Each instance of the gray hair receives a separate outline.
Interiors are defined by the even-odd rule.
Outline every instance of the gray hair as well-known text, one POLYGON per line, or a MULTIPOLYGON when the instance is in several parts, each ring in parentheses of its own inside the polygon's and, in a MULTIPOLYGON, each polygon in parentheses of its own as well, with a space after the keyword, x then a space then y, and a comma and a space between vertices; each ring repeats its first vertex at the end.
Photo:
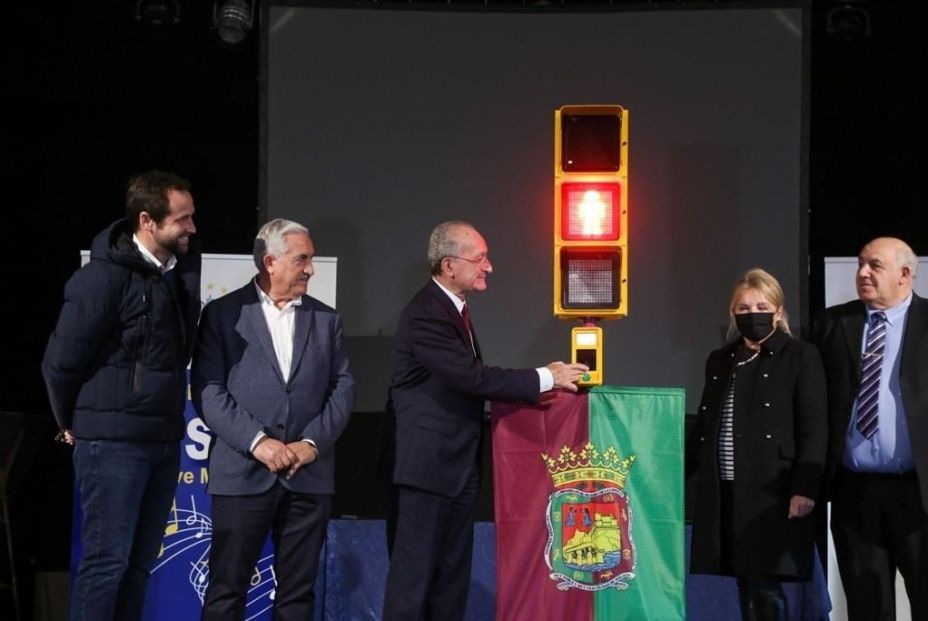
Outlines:
POLYGON ((458 220, 442 222, 434 228, 429 238, 428 251, 428 264, 431 275, 436 276, 441 273, 441 263, 444 258, 451 256, 458 256, 460 252, 460 241, 455 234, 459 229, 466 228, 473 229, 474 227, 466 222, 458 220))
POLYGON ((899 267, 909 267, 911 278, 914 280, 917 274, 919 262, 917 256, 907 244, 902 243, 896 253, 896 260, 899 267))
POLYGON ((288 248, 284 238, 287 234, 309 234, 308 228, 294 221, 278 218, 268 222, 261 227, 254 241, 253 254, 254 261, 260 273, 264 271, 263 258, 267 255, 277 258, 285 254, 288 248))

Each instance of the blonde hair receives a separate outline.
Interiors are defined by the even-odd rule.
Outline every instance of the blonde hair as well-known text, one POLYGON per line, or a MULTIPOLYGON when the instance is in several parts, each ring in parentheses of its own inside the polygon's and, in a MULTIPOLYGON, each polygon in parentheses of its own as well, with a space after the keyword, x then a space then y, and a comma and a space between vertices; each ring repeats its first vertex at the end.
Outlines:
POLYGON ((755 290, 770 304, 777 310, 781 310, 781 315, 775 326, 787 334, 792 335, 788 323, 788 315, 784 306, 785 297, 781 285, 775 277, 761 268, 752 268, 734 283, 729 306, 729 318, 728 337, 732 338, 739 334, 734 320, 734 307, 742 291, 747 290, 755 290))

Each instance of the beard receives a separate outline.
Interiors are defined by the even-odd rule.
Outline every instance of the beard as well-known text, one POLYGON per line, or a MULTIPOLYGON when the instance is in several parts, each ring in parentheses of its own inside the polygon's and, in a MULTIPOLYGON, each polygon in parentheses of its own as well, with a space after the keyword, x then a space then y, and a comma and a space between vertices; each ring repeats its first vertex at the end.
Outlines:
POLYGON ((164 249, 174 255, 186 255, 189 249, 190 237, 188 236, 183 236, 173 237, 157 235, 155 238, 158 244, 164 249))

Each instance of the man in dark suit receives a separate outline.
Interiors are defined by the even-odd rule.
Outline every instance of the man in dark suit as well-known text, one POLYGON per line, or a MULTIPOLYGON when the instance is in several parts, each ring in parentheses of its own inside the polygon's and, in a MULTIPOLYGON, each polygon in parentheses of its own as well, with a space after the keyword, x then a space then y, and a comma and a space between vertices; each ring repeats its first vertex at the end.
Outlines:
POLYGON ((894 581, 897 568, 905 580, 914 619, 928 619, 928 392, 928 302, 911 291, 919 261, 909 246, 897 238, 876 238, 860 250, 856 281, 859 299, 827 309, 816 333, 826 369, 829 403, 829 447, 826 465, 832 504, 831 525, 840 573, 847 599, 850 620, 895 619, 894 581))
POLYGON ((324 538, 334 490, 334 443, 348 422, 353 403, 354 385, 342 339, 341 321, 336 311, 306 294, 315 249, 306 228, 294 222, 276 219, 263 226, 255 241, 254 256, 259 272, 253 282, 208 304, 204 309, 192 371, 193 403, 216 437, 210 448, 208 492, 212 495, 212 543, 209 560, 210 582, 204 599, 203 620, 230 621, 244 618, 247 588, 268 531, 274 540, 276 588, 273 617, 278 621, 313 619, 317 561, 324 538))
POLYGON ((469 583, 476 495, 478 488, 477 459, 486 399, 537 402, 541 393, 554 387, 576 391, 575 383, 588 368, 584 365, 555 362, 538 369, 506 369, 484 365, 465 301, 466 294, 487 289, 487 276, 492 270, 486 242, 476 229, 464 222, 454 221, 438 225, 429 237, 428 260, 432 279, 415 295, 402 312, 393 344, 392 399, 396 414, 394 483, 398 486, 396 498, 396 531, 393 543, 383 613, 383 621, 432 619, 450 621, 464 617, 469 583))

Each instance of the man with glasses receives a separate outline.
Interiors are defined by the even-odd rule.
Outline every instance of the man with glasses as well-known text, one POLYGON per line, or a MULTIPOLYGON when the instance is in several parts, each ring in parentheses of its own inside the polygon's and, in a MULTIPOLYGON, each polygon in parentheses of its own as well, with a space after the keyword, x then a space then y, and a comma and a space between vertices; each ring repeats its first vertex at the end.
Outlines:
POLYGON ((479 485, 477 463, 486 400, 537 402, 541 393, 556 387, 576 392, 576 382, 588 369, 585 365, 554 362, 536 369, 506 369, 484 365, 465 301, 467 293, 487 289, 487 277, 492 271, 487 245, 480 233, 467 222, 452 221, 439 224, 429 237, 428 260, 432 278, 405 307, 399 321, 392 352, 393 375, 391 393, 396 415, 395 465, 392 478, 396 488, 394 507, 396 522, 383 614, 383 621, 431 619, 450 621, 464 617, 469 583, 476 498, 479 485))

